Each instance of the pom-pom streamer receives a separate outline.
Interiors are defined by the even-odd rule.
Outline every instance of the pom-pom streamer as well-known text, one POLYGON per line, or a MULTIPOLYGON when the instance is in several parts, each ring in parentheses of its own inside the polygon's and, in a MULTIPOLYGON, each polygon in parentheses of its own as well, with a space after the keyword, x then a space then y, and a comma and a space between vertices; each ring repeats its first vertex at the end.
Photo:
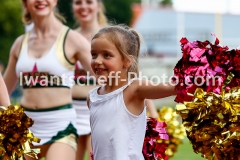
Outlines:
POLYGON ((33 124, 33 120, 27 116, 24 112, 24 109, 19 106, 15 106, 11 105, 7 107, 1 106, 0 109, 0 155, 2 160, 24 160, 24 154, 37 159, 37 154, 40 153, 40 149, 31 149, 30 147, 33 141, 39 143, 40 139, 36 138, 28 128, 32 126, 33 124))

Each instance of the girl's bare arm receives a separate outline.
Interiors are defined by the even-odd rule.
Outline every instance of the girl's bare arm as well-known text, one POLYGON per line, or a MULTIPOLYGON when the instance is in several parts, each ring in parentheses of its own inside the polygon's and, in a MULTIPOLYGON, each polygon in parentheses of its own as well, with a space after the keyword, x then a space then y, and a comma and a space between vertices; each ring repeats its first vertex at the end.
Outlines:
POLYGON ((172 96, 177 94, 177 91, 175 89, 175 84, 167 82, 163 83, 154 83, 150 81, 142 80, 136 80, 134 83, 136 84, 137 90, 136 88, 137 97, 141 99, 158 99, 167 97, 172 96))

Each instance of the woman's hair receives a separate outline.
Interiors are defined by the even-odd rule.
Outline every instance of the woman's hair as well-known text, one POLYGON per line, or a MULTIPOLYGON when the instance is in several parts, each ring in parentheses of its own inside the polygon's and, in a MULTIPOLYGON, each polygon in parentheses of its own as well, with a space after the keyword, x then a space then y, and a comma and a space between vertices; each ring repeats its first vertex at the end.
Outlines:
POLYGON ((103 3, 102 0, 97 0, 101 8, 100 11, 99 11, 97 16, 99 25, 102 26, 107 26, 108 22, 107 17, 105 15, 105 8, 103 3))
MULTIPOLYGON (((136 73, 137 77, 139 76, 138 61, 139 54, 140 50, 140 44, 141 40, 140 35, 138 32, 131 28, 125 25, 113 25, 115 26, 111 26, 105 27, 99 30, 99 31, 92 39, 96 38, 101 37, 107 38, 111 43, 113 43, 121 54, 123 58, 124 59, 131 60, 129 56, 130 55, 131 55, 135 58, 132 61, 131 65, 128 69, 127 72, 132 72, 136 73)), ((132 73, 130 78, 135 78, 133 74, 132 73)))
MULTIPOLYGON (((22 22, 26 25, 28 25, 32 23, 32 18, 29 12, 24 9, 22 16, 22 22)), ((58 19, 62 22, 66 22, 66 19, 59 13, 57 8, 55 6, 54 13, 54 14, 56 17, 58 19)), ((22 0, 23 3, 26 3, 27 0, 22 0)))

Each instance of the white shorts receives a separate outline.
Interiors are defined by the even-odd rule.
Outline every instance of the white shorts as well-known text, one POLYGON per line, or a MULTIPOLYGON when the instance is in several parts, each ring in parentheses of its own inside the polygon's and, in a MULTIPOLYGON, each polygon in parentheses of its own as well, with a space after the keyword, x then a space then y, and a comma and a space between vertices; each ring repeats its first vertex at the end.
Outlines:
POLYGON ((77 137, 78 138, 76 126, 77 117, 75 109, 73 108, 71 104, 67 104, 59 107, 39 110, 30 110, 25 108, 25 112, 27 116, 31 118, 34 122, 33 126, 29 128, 34 135, 36 137, 42 140, 38 143, 33 142, 33 146, 37 146, 45 144, 50 144, 55 142, 59 142, 66 143, 75 149, 76 149, 77 145, 77 137), (75 139, 76 141, 69 141, 69 139, 75 139), (67 137, 68 141, 65 141, 67 137))
POLYGON ((77 132, 79 136, 83 135, 87 135, 91 133, 90 124, 90 112, 88 107, 87 104, 86 100, 73 100, 73 103, 72 104, 75 109, 77 113, 77 132))

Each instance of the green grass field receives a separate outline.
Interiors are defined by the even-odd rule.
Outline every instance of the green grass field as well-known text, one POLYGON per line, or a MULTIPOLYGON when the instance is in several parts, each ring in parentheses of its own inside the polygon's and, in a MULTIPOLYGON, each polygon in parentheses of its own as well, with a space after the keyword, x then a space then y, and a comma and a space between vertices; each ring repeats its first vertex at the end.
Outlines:
POLYGON ((205 159, 201 157, 201 154, 196 154, 193 150, 191 145, 188 139, 186 137, 184 140, 184 143, 180 145, 179 146, 178 150, 174 157, 169 160, 203 160, 205 159))

